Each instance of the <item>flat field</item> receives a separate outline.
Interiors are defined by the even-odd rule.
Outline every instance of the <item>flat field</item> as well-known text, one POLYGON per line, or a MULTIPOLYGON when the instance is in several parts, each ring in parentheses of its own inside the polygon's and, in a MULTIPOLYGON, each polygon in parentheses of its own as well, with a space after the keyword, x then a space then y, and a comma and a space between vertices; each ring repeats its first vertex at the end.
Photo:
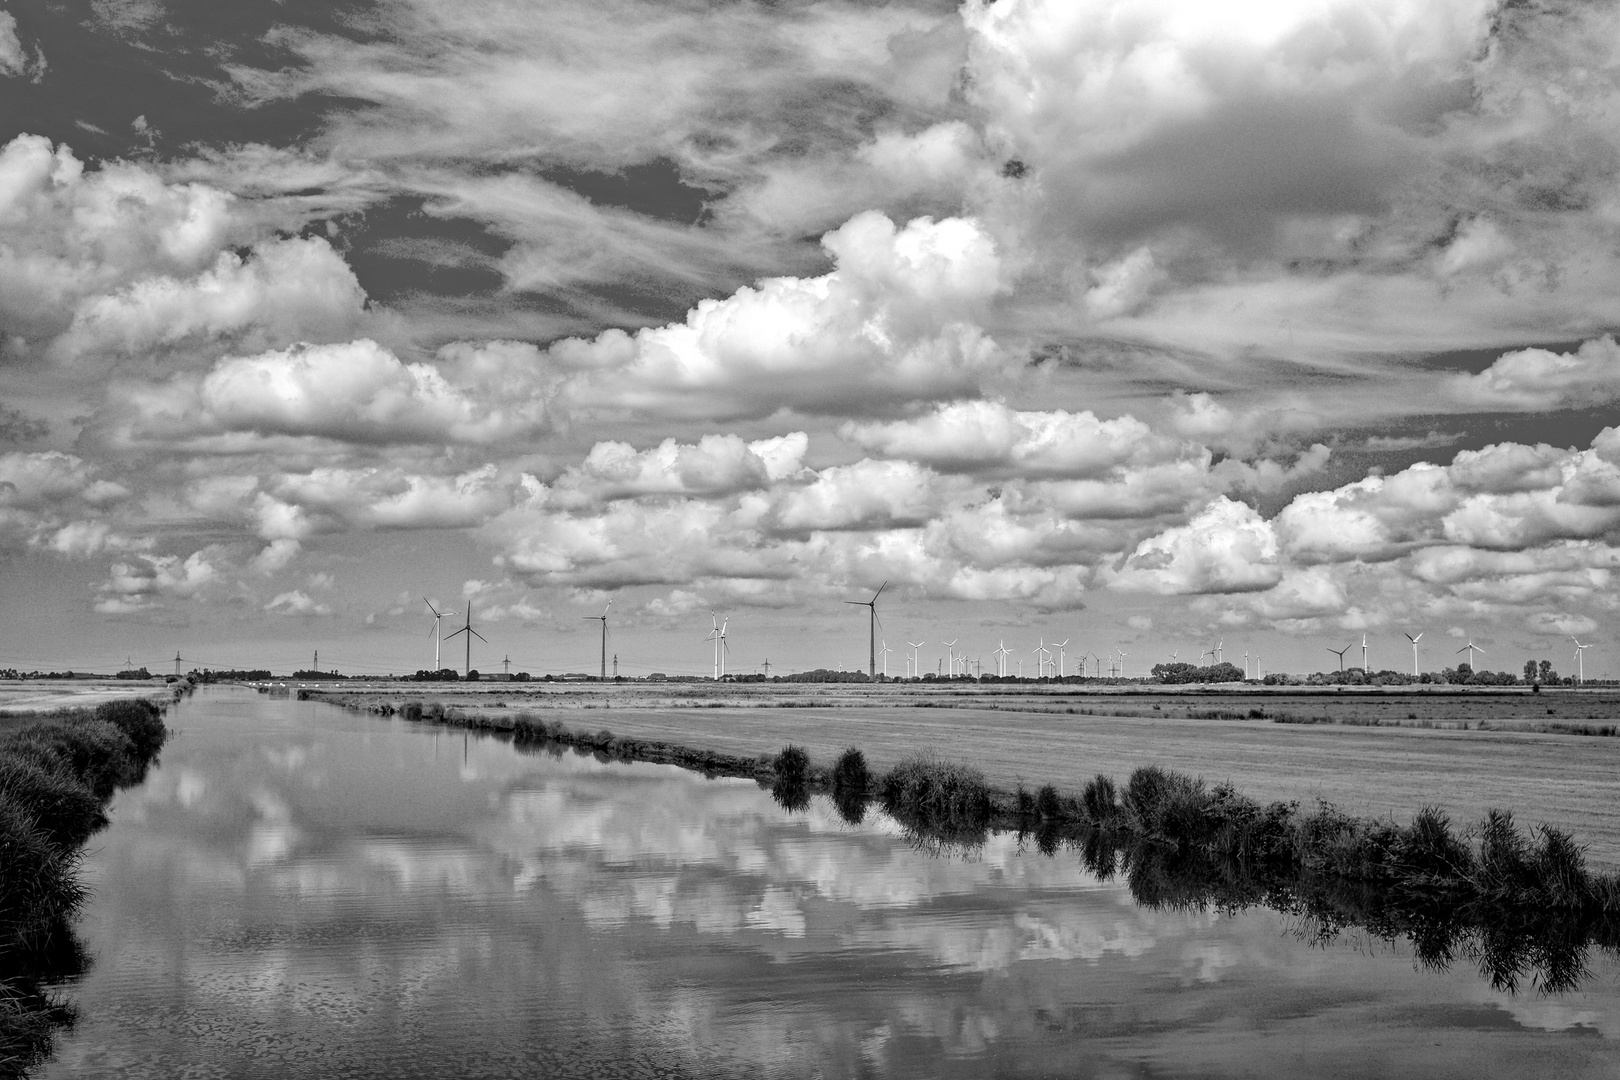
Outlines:
POLYGON ((125 698, 150 697, 167 701, 168 689, 160 682, 117 680, 32 680, 0 680, 0 729, 25 721, 32 714, 67 708, 93 707, 107 701, 125 698))
POLYGON ((1081 688, 647 684, 618 686, 509 684, 442 686, 415 684, 322 686, 329 701, 352 697, 357 704, 435 699, 456 707, 529 711, 577 727, 747 754, 774 753, 792 741, 825 763, 847 746, 859 747, 879 770, 917 752, 975 765, 999 786, 1052 784, 1071 793, 1100 771, 1120 779, 1149 763, 1232 784, 1258 799, 1328 800, 1351 812, 1406 820, 1425 805, 1439 805, 1460 825, 1474 824, 1490 807, 1511 810, 1522 825, 1551 824, 1573 832, 1595 864, 1620 869, 1620 738, 1536 730, 1553 724, 1601 732, 1620 722, 1620 691, 1491 692, 1474 690, 1218 691, 1147 689, 1088 691, 1081 688), (1328 722, 1276 722, 1275 716, 1328 722))

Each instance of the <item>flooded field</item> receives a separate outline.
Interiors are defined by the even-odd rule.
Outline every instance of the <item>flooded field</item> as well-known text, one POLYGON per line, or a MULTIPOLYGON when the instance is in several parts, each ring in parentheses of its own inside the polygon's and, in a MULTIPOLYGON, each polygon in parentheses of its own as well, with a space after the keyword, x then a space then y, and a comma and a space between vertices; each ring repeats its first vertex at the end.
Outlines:
POLYGON ((94 966, 68 992, 82 1012, 44 1077, 155 1076, 1353 1076, 1614 1075, 1620 1062, 1620 963, 1592 951, 1577 990, 1554 995, 1494 989, 1465 954, 1442 971, 1415 964, 1409 942, 1357 932, 1324 940, 1309 921, 1260 908, 1234 913, 1141 906, 1124 880, 1099 881, 1072 850, 1045 856, 1011 833, 964 852, 919 846, 879 812, 852 826, 821 798, 791 814, 751 781, 713 780, 671 766, 610 764, 570 752, 524 753, 502 740, 228 689, 206 690, 170 715, 174 735, 145 785, 116 797, 113 827, 93 839, 85 870, 95 893, 81 929, 94 966))

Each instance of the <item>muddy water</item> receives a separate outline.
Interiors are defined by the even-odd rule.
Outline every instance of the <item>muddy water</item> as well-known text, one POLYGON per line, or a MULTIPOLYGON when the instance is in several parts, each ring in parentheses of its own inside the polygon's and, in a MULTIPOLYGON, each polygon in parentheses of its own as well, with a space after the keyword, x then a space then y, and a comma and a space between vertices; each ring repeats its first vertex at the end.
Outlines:
POLYGON ((51 1077, 901 1076, 1419 1076, 1615 1075, 1620 1069, 1620 967, 1598 956, 1581 991, 1553 997, 1495 992, 1465 961, 1444 974, 1416 969, 1404 944, 1359 937, 1311 945, 1308 928, 1274 913, 1169 912, 1137 907, 1123 884, 1097 882, 1071 854, 1048 858, 1000 836, 967 858, 918 851, 881 815, 850 827, 823 802, 789 815, 751 782, 710 780, 667 766, 605 764, 583 756, 525 754, 500 741, 224 689, 199 694, 170 718, 177 732, 146 784, 116 797, 113 826, 94 841, 85 869, 96 893, 81 929, 96 964, 69 992, 83 1015, 42 1074, 51 1077))

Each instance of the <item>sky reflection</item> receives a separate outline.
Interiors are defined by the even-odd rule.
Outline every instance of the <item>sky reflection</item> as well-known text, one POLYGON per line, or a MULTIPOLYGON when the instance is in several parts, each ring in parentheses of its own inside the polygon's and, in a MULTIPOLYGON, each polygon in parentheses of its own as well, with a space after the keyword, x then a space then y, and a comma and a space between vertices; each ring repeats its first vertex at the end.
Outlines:
POLYGON ((967 859, 919 853, 880 812, 853 828, 822 798, 791 816, 751 782, 713 781, 667 766, 604 764, 580 755, 523 754, 501 741, 347 715, 334 709, 215 691, 182 708, 177 736, 143 788, 121 793, 87 868, 97 893, 82 930, 97 963, 73 993, 84 1013, 44 1076, 283 1075, 295 1067, 348 1076, 658 1075, 748 1076, 1500 1075, 1545 1059, 1571 1075, 1611 1073, 1620 1063, 1620 972, 1601 957, 1585 990, 1552 998, 1494 992, 1464 965, 1447 973, 1416 971, 1407 948, 1360 936, 1313 947, 1303 928, 1274 913, 1177 912, 1139 908, 1122 882, 1098 883, 1073 852, 1050 858, 999 834, 967 859))

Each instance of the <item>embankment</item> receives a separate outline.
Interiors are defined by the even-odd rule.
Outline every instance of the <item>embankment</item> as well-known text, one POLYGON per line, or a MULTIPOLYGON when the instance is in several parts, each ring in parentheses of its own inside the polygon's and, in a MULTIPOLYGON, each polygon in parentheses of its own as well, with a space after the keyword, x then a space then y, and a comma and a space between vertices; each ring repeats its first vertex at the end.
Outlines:
MULTIPOLYGON (((48 1055, 55 1030, 72 1020, 71 1011, 49 990, 49 983, 82 971, 87 961, 73 931, 73 919, 86 897, 78 875, 80 848, 93 833, 107 824, 107 806, 117 789, 141 782, 166 738, 162 706, 148 699, 130 698, 79 710, 58 710, 17 723, 0 735, 0 1076, 19 1074, 48 1055)), ((189 684, 177 684, 175 695, 189 691, 189 684)))

